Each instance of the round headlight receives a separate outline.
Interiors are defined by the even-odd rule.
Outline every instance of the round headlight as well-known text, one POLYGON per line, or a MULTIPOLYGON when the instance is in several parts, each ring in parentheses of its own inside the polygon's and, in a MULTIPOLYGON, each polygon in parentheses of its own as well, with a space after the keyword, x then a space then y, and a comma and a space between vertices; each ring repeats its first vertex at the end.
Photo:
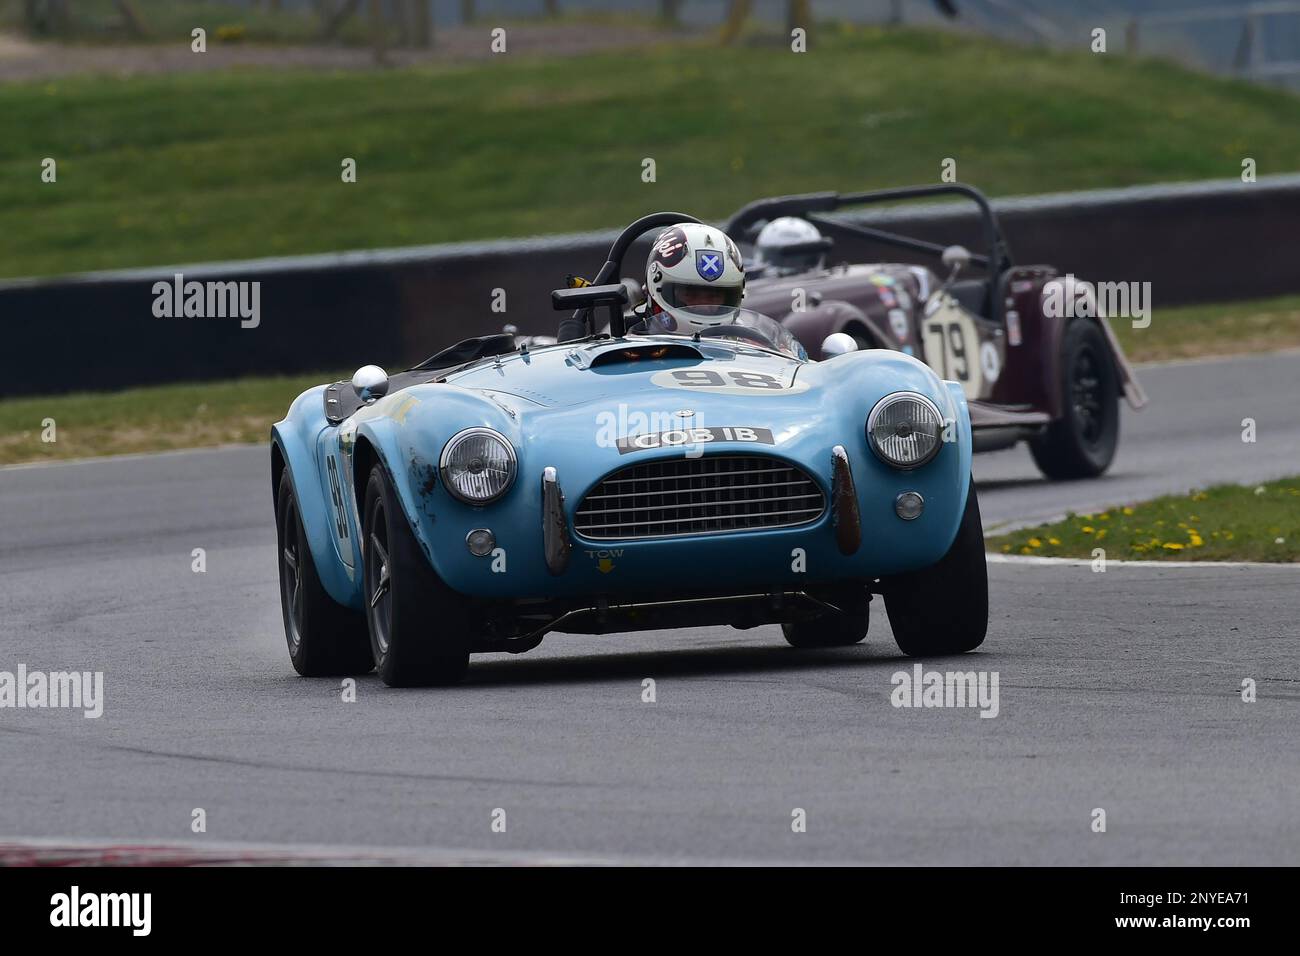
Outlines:
POLYGON ((867 432, 873 451, 886 463, 896 468, 907 469, 919 467, 932 459, 941 447, 943 423, 938 409, 931 401, 916 393, 898 392, 887 396, 879 401, 870 414, 867 425, 867 432))
POLYGON ((515 477, 517 466, 514 450, 504 436, 489 428, 476 427, 461 431, 449 440, 441 455, 440 472, 444 485, 453 496, 469 504, 482 505, 498 499, 509 489, 515 477))

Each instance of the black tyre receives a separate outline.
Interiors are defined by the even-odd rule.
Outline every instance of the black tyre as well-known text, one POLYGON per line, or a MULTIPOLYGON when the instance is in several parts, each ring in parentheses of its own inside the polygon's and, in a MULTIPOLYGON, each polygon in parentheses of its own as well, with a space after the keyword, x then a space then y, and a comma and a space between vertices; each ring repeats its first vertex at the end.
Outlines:
POLYGON ((985 638, 988 620, 987 570, 981 521, 975 488, 972 480, 964 514, 954 542, 943 558, 933 566, 882 580, 886 610, 899 648, 909 656, 933 656, 962 653, 978 647, 985 638))
POLYGON ((859 606, 845 607, 846 614, 830 614, 810 620, 782 624, 783 635, 790 645, 797 648, 823 648, 848 646, 862 642, 867 637, 869 621, 869 604, 864 600, 859 606))
POLYGON ((1062 345, 1062 364, 1063 416, 1030 442, 1031 455, 1044 475, 1055 481, 1099 476, 1110 466, 1118 446, 1120 426, 1118 377, 1109 345, 1101 328, 1094 321, 1077 319, 1067 325, 1062 345))
POLYGON ((465 598, 449 588, 432 570, 413 533, 382 466, 376 465, 371 471, 365 491, 363 517, 364 601, 374 663, 384 684, 395 687, 447 685, 459 682, 468 670, 468 621, 465 598))
POLYGON ((335 602, 323 589, 309 548, 287 468, 278 483, 276 508, 280 590, 285 633, 292 664, 300 676, 315 677, 366 674, 374 667, 363 615, 335 602))

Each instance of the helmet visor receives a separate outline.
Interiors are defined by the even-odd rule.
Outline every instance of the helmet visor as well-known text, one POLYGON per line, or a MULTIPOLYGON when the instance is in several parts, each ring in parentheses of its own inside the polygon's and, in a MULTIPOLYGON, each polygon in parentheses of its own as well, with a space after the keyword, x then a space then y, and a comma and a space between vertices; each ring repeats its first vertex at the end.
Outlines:
POLYGON ((663 299, 670 307, 703 318, 718 318, 732 315, 739 306, 744 292, 740 286, 726 286, 665 282, 660 289, 663 299))

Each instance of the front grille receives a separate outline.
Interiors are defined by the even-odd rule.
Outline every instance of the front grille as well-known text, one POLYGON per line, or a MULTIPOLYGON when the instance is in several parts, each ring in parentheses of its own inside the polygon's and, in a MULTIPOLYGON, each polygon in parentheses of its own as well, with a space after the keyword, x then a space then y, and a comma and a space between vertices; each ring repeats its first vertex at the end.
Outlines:
POLYGON ((588 539, 630 539, 708 534, 793 526, 814 522, 825 512, 825 498, 819 486, 801 469, 776 459, 751 454, 693 458, 672 458, 628 466, 606 477, 583 499, 575 515, 574 531, 588 539))

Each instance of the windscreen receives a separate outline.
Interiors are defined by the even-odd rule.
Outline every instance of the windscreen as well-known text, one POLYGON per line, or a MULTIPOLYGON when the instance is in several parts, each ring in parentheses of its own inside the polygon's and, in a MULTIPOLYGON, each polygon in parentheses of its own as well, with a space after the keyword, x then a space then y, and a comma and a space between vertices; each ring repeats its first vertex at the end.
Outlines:
MULTIPOLYGON (((769 348, 788 354, 801 360, 807 360, 807 352, 794 336, 777 321, 754 311, 723 306, 704 306, 685 310, 708 326, 701 334, 703 338, 716 338, 769 348)), ((648 317, 640 334, 683 334, 676 319, 670 313, 658 313, 648 317)))

